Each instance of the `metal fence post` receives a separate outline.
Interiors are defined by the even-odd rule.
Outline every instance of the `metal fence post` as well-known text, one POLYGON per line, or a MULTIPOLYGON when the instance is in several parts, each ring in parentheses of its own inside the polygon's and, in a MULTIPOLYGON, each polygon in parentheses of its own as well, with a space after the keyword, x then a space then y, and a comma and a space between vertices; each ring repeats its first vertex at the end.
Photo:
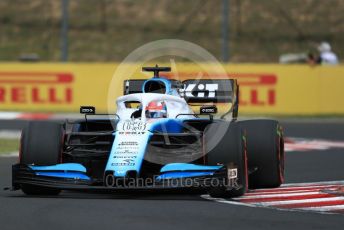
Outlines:
POLYGON ((228 62, 229 60, 229 27, 228 29, 229 22, 228 24, 229 16, 229 0, 223 0, 222 3, 222 61, 224 62, 228 62))
POLYGON ((68 16, 69 18, 68 12, 69 0, 61 0, 61 11, 62 9, 61 18, 61 42, 61 60, 62 62, 66 62, 68 59, 68 20, 69 22, 68 16))

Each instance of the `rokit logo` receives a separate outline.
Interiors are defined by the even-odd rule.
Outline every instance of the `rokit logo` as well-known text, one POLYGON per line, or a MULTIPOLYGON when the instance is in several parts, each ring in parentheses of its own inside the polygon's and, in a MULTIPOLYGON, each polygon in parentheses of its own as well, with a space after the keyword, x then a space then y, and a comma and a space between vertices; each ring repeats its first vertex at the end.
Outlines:
POLYGON ((214 103, 221 102, 231 102, 232 96, 234 81, 227 79, 203 79, 195 80, 187 80, 183 81, 183 89, 180 89, 180 94, 189 102, 216 102, 214 103))
MULTIPOLYGON (((223 79, 237 79, 240 89, 239 102, 240 106, 244 107, 249 106, 259 107, 274 106, 276 105, 277 95, 278 93, 277 88, 278 76, 272 73, 231 73, 227 74, 205 73, 180 72, 173 75, 169 75, 170 78, 173 79, 177 77, 180 81, 186 82, 190 79, 195 78, 202 76, 202 78, 211 79, 214 81, 217 81, 223 79)), ((207 89, 206 85, 200 86, 201 89, 204 87, 204 90, 197 89, 200 85, 190 81, 182 91, 191 90, 188 97, 192 99, 204 95, 205 99, 209 98, 214 95, 213 92, 208 91, 204 91, 207 89)), ((219 89, 215 90, 215 97, 218 97, 219 91, 228 87, 224 86, 222 83, 218 85, 219 89)), ((212 87, 208 85, 208 89, 213 91, 212 87)), ((182 92, 185 97, 187 92, 182 92)), ((200 79, 199 81, 205 81, 200 79)))
POLYGON ((119 134, 128 135, 141 135, 146 133, 144 132, 119 132, 119 134))
POLYGON ((211 84, 205 84, 199 83, 201 84, 190 83, 192 84, 185 84, 185 88, 181 90, 181 96, 185 96, 190 98, 195 97, 203 98, 206 97, 211 98, 215 98, 216 96, 216 91, 218 90, 219 86, 219 85, 215 83, 211 84))
POLYGON ((21 104, 25 105, 30 104, 45 104, 49 105, 54 104, 71 104, 73 101, 73 92, 72 85, 74 78, 71 73, 61 73, 39 72, 0 72, 0 104, 21 104))

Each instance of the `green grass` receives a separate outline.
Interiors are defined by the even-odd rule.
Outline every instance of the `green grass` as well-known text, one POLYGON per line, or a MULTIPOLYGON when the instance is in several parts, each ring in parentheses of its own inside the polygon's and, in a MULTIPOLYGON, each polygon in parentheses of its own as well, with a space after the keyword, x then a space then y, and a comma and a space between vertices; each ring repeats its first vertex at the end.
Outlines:
POLYGON ((14 152, 19 150, 19 140, 17 139, 0 139, 0 154, 4 154, 14 152))
MULTIPOLYGON (((166 0, 162 1, 150 0, 139 1, 131 0, 71 0, 69 8, 70 21, 69 28, 69 61, 121 61, 133 50, 149 42, 160 39, 181 39, 193 42, 203 47, 212 53, 216 58, 221 59, 221 12, 222 0, 194 0, 190 1, 180 0, 166 0)), ((229 43, 231 62, 276 62, 280 54, 291 52, 306 52, 314 48, 317 43, 323 40, 329 41, 340 58, 344 56, 344 15, 344 0, 287 0, 234 0, 230 1, 229 23, 229 43)), ((61 1, 47 0, 0 0, 0 61, 15 61, 22 53, 37 53, 43 61, 58 61, 60 56, 60 21, 61 1)))

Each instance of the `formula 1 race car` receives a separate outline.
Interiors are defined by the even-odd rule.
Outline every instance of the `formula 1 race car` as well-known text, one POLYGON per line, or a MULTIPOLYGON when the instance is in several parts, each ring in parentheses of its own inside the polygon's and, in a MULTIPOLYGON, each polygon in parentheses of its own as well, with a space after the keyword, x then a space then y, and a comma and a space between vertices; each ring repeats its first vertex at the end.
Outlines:
POLYGON ((82 106, 79 111, 86 116, 83 119, 61 123, 42 121, 31 121, 21 134, 19 163, 12 166, 12 190, 20 189, 27 195, 56 195, 63 190, 111 192, 134 190, 175 190, 192 188, 207 191, 212 197, 227 197, 242 196, 249 188, 268 188, 280 186, 284 179, 284 142, 282 128, 278 122, 273 120, 237 120, 239 103, 239 87, 235 79, 202 79, 179 81, 160 76, 159 72, 169 72, 170 67, 143 67, 143 71, 154 72, 154 77, 147 80, 124 80, 124 95, 116 99, 117 111, 114 115, 101 116, 95 113, 96 108, 89 106, 82 106), (220 116, 216 115, 218 103, 229 105, 229 111, 220 116), (193 111, 194 106, 199 106, 199 112, 193 111))

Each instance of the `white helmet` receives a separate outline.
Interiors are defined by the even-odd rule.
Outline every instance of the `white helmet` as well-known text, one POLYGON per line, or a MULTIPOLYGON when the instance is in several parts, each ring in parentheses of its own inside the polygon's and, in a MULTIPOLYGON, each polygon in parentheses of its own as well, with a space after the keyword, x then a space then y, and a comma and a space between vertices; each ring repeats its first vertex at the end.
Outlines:
POLYGON ((329 43, 327 42, 322 42, 318 47, 319 52, 324 53, 322 52, 327 52, 331 51, 331 47, 329 43))

